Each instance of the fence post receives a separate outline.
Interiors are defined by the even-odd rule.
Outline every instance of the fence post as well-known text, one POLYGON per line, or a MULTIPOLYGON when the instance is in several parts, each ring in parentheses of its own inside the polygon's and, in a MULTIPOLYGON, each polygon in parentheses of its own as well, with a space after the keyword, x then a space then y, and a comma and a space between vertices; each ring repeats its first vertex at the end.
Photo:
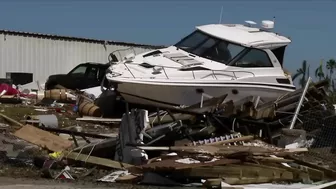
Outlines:
POLYGON ((291 124, 289 128, 289 129, 293 129, 297 118, 303 102, 304 100, 309 87, 309 85, 311 81, 311 77, 309 77, 307 81, 303 92, 302 91, 302 95, 300 99, 299 103, 296 108, 294 116, 291 122, 291 124))

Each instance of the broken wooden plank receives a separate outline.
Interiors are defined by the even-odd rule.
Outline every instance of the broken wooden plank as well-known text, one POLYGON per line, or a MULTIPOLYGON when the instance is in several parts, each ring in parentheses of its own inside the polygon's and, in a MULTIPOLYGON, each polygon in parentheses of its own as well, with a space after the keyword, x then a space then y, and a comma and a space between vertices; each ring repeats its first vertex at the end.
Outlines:
POLYGON ((221 186, 221 189, 245 189, 241 186, 234 186, 228 185, 230 186, 221 186))
POLYGON ((307 174, 309 178, 309 180, 318 181, 324 180, 325 179, 325 175, 324 172, 316 169, 305 166, 300 165, 297 167, 285 167, 284 165, 284 168, 288 170, 294 172, 292 173, 297 173, 300 178, 301 176, 301 179, 304 179, 304 175, 307 174))
MULTIPOLYGON (((176 171, 173 172, 173 175, 177 177, 200 178, 235 178, 239 179, 244 178, 256 179, 261 178, 267 178, 267 181, 293 180, 293 173, 285 169, 275 167, 267 166, 260 166, 256 164, 247 164, 243 163, 241 164, 230 164, 223 166, 199 167, 182 170, 176 171)), ((224 181, 229 184, 236 183, 234 182, 229 182, 225 179, 224 181)))
POLYGON ((231 185, 240 185, 255 184, 270 183, 274 182, 287 181, 291 181, 292 179, 273 178, 271 177, 265 176, 262 176, 258 177, 252 178, 244 177, 236 178, 238 177, 225 177, 223 178, 224 182, 225 182, 231 185))
POLYGON ((294 161, 294 160, 279 158, 269 157, 257 156, 253 156, 252 159, 255 160, 262 162, 266 162, 279 163, 289 163, 294 161))
POLYGON ((294 180, 298 182, 308 182, 313 180, 314 181, 320 181, 325 179, 326 178, 324 172, 316 169, 305 166, 300 165, 296 164, 291 164, 291 166, 284 164, 280 164, 273 162, 261 162, 266 164, 260 165, 261 166, 271 166, 280 168, 285 169, 292 172, 293 174, 294 180))
POLYGON ((130 175, 126 175, 118 177, 115 181, 119 183, 126 183, 130 184, 134 183, 134 184, 138 183, 141 179, 141 176, 137 175, 136 175, 128 174, 130 175))
POLYGON ((298 169, 303 172, 305 172, 309 175, 310 179, 316 181, 320 181, 325 179, 325 176, 324 172, 317 169, 312 168, 307 166, 299 165, 297 169, 298 169))
POLYGON ((103 139, 111 138, 115 138, 117 137, 112 137, 105 135, 97 134, 86 132, 81 132, 73 130, 61 129, 55 128, 41 127, 41 129, 47 131, 51 132, 67 134, 77 136, 96 138, 103 139))
POLYGON ((14 135, 15 136, 33 144, 37 145, 43 148, 46 148, 50 150, 55 152, 62 151, 68 149, 72 146, 72 142, 65 139, 59 136, 43 130, 30 125, 25 125, 20 129, 15 132, 14 135))
POLYGON ((121 122, 121 119, 119 118, 106 118, 94 117, 88 116, 84 116, 81 118, 76 118, 76 121, 87 121, 102 122, 121 122))
POLYGON ((117 144, 117 140, 114 138, 110 138, 101 141, 93 142, 90 143, 72 150, 73 152, 77 152, 83 154, 91 154, 92 156, 96 156, 101 158, 114 159, 115 152, 112 150, 109 149, 115 149, 115 148, 117 144))
POLYGON ((12 123, 17 125, 18 126, 24 127, 23 126, 25 125, 7 116, 2 113, 0 113, 0 116, 6 120, 12 123))
MULTIPOLYGON (((221 159, 213 161, 205 162, 200 162, 199 160, 196 164, 196 162, 184 163, 177 162, 176 159, 166 159, 168 160, 158 161, 160 162, 156 162, 136 167, 138 168, 145 172, 148 171, 158 171, 177 170, 188 169, 192 168, 201 167, 214 166, 231 164, 235 163, 239 163, 242 161, 235 159, 221 159)), ((192 159, 194 161, 198 161, 196 160, 192 159)), ((134 171, 136 170, 134 169, 133 169, 134 171)))
POLYGON ((331 169, 326 168, 316 164, 302 160, 297 157, 296 157, 292 155, 291 154, 288 158, 292 159, 298 164, 307 166, 324 172, 326 176, 327 176, 333 179, 336 179, 336 171, 335 171, 331 169))
POLYGON ((75 152, 63 151, 64 155, 63 157, 67 159, 71 159, 77 161, 81 161, 87 163, 95 164, 96 165, 100 165, 106 167, 118 169, 123 169, 132 167, 134 165, 132 165, 125 163, 115 161, 108 159, 92 156, 75 152))
MULTIPOLYGON (((149 117, 149 122, 153 124, 157 124, 162 123, 160 124, 170 123, 174 121, 172 117, 169 115, 165 115, 167 116, 163 116, 159 117, 161 118, 160 122, 157 117, 158 116, 149 117)), ((194 117, 193 115, 177 113, 176 114, 172 114, 176 120, 183 120, 181 121, 193 119, 194 117)))

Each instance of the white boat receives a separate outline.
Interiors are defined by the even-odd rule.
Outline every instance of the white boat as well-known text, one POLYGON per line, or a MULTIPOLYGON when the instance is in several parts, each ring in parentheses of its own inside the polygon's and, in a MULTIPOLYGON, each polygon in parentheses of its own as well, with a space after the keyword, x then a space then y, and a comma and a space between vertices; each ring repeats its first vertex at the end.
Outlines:
POLYGON ((230 100, 237 101, 248 96, 256 97, 264 102, 275 99, 282 95, 295 90, 291 76, 285 73, 283 69, 284 56, 287 45, 291 43, 290 39, 271 31, 274 26, 274 21, 264 20, 261 24, 262 27, 258 28, 251 25, 256 23, 247 20, 247 25, 239 24, 212 24, 199 26, 190 34, 174 45, 164 48, 136 55, 130 54, 126 58, 111 65, 106 76, 108 80, 116 85, 116 89, 125 100, 131 103, 159 106, 165 105, 180 106, 180 105, 189 106, 200 102, 204 96, 216 97, 228 94, 226 101, 230 100))

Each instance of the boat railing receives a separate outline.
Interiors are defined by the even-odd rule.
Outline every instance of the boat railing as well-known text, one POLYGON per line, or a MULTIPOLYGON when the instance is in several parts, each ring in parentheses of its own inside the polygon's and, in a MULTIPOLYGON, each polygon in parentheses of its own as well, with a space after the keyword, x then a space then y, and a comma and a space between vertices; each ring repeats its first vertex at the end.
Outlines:
POLYGON ((135 55, 137 55, 134 47, 128 47, 130 48, 120 49, 116 50, 111 52, 108 57, 108 61, 111 63, 112 62, 116 62, 124 60, 124 59, 128 57, 125 57, 131 53, 133 53, 135 57, 135 55))
MULTIPOLYGON (((244 73, 250 75, 252 75, 252 77, 255 77, 255 74, 252 72, 248 71, 244 71, 238 70, 239 71, 223 70, 209 70, 210 73, 209 74, 202 77, 200 77, 200 79, 204 79, 208 77, 212 77, 218 80, 217 76, 219 75, 223 75, 229 77, 231 77, 231 80, 235 80, 241 77, 237 76, 238 73, 244 73)), ((168 68, 179 69, 181 68, 174 67, 170 67, 158 65, 155 65, 155 67, 153 67, 153 71, 157 73, 161 73, 162 70, 165 75, 166 79, 170 79, 165 68, 168 68)), ((133 64, 124 62, 123 64, 134 79, 138 78, 142 78, 140 77, 135 77, 135 76, 131 70, 127 65, 128 64, 133 64)), ((195 72, 194 70, 191 70, 193 77, 193 79, 196 79, 195 72)))

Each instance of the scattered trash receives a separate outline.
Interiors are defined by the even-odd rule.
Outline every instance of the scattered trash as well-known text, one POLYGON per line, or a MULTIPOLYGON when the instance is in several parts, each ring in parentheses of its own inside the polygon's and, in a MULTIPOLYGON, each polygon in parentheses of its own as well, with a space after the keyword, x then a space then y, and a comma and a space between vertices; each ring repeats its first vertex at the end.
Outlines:
POLYGON ((100 179, 98 179, 98 181, 107 182, 115 182, 119 177, 123 177, 131 174, 127 171, 116 171, 114 172, 110 173, 112 174, 107 175, 100 179))
POLYGON ((27 116, 27 121, 32 120, 37 120, 39 124, 40 127, 44 127, 57 128, 59 127, 58 120, 56 116, 52 114, 50 115, 41 115, 27 116))
POLYGON ((69 168, 71 167, 67 166, 54 178, 57 179, 67 179, 74 180, 74 179, 70 173, 68 171, 71 169, 69 168))

